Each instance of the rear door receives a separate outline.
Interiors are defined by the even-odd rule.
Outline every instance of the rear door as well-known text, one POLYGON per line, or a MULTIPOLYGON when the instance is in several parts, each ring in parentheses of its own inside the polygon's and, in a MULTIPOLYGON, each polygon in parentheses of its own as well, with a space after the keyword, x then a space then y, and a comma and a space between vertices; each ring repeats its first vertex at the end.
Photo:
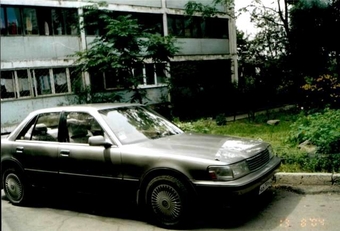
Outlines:
POLYGON ((99 135, 108 138, 104 131, 92 115, 86 112, 64 112, 62 118, 61 124, 65 125, 63 129, 67 130, 67 141, 61 143, 58 149, 59 163, 59 168, 58 170, 64 187, 84 191, 97 192, 109 189, 117 190, 117 184, 121 182, 122 178, 121 169, 121 158, 119 148, 115 146, 107 148, 100 146, 89 146, 88 141, 89 137, 99 135))
POLYGON ((52 112, 50 113, 43 113, 33 118, 20 133, 13 143, 13 155, 22 165, 32 184, 36 186, 52 186, 56 185, 58 177, 58 150, 59 144, 58 137, 60 112, 52 112))

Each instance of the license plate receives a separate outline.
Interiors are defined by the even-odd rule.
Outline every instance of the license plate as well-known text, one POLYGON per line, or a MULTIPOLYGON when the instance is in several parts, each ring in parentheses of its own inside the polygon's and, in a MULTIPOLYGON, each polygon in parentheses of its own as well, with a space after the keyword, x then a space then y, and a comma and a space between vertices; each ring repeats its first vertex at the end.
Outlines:
POLYGON ((268 180, 260 186, 259 191, 259 196, 261 194, 272 185, 272 179, 270 179, 268 180))

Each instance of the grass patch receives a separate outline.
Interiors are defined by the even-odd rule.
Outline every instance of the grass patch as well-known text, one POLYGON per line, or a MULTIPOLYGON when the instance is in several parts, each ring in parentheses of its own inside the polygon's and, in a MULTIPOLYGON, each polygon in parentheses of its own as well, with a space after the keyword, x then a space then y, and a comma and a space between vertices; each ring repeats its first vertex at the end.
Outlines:
POLYGON ((272 144, 273 148, 277 155, 283 159, 280 171, 287 172, 325 172, 338 171, 333 166, 332 158, 340 158, 340 155, 335 155, 325 158, 325 155, 319 155, 311 156, 306 153, 302 153, 297 145, 287 141, 293 125, 302 115, 298 112, 294 110, 289 111, 282 111, 261 115, 257 115, 253 121, 246 119, 229 122, 225 125, 219 127, 213 118, 201 119, 195 121, 185 122, 175 121, 176 124, 185 131, 209 134, 223 135, 227 135, 241 137, 245 137, 262 140, 272 144), (276 125, 268 125, 267 121, 271 119, 277 119, 281 121, 276 125))

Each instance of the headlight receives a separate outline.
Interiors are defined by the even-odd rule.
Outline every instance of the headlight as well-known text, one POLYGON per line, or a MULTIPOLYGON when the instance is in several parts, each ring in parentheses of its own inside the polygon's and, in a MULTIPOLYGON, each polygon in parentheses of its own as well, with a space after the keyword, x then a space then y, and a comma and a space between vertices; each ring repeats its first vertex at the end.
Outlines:
POLYGON ((238 178, 247 174, 250 172, 247 165, 246 161, 241 161, 243 162, 238 162, 238 163, 226 166, 211 166, 208 168, 209 174, 213 180, 232 180, 238 178))
POLYGON ((229 166, 210 166, 208 169, 210 177, 214 180, 231 180, 233 179, 233 175, 232 171, 229 166))
POLYGON ((274 156, 275 155, 273 149, 271 145, 269 145, 268 148, 269 155, 269 159, 272 159, 274 156))

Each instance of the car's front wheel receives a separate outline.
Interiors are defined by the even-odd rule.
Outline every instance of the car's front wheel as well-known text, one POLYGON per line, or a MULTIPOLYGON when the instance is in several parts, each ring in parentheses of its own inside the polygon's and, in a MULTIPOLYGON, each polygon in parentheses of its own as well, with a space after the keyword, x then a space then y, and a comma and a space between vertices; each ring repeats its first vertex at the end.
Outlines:
POLYGON ((27 199, 27 196, 28 190, 24 182, 22 174, 18 171, 12 168, 5 170, 3 177, 5 177, 3 179, 4 191, 6 196, 11 203, 15 205, 21 205, 25 203, 27 199))
POLYGON ((184 184, 179 180, 174 177, 165 175, 156 177, 150 181, 146 189, 146 204, 150 214, 153 220, 157 222, 158 225, 168 228, 172 228, 177 227, 183 225, 188 214, 189 206, 189 202, 188 191, 184 184))

